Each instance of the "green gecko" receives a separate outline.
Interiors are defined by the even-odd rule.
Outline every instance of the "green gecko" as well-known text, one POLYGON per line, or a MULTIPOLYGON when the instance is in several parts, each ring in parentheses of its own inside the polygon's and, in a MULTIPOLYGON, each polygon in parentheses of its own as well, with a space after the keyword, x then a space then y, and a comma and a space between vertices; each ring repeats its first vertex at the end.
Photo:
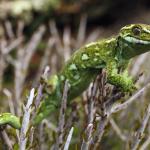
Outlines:
POLYGON ((42 102, 34 121, 35 124, 39 123, 41 120, 51 114, 60 104, 61 99, 63 91, 65 80, 68 80, 70 87, 68 94, 68 101, 69 101, 78 96, 84 91, 98 74, 101 68, 105 68, 107 73, 107 82, 118 87, 125 92, 132 92, 135 88, 132 78, 128 76, 127 66, 131 58, 137 55, 150 51, 150 26, 142 24, 132 24, 126 26, 122 28, 117 36, 88 44, 76 51, 66 63, 59 74, 53 76, 47 81, 47 85, 46 92, 47 98, 42 102))
POLYGON ((110 38, 101 40, 88 44, 76 51, 66 63, 60 72, 56 75, 51 76, 45 83, 45 95, 44 99, 41 103, 33 122, 34 125, 39 123, 45 118, 52 114, 56 109, 56 107, 60 106, 64 85, 65 81, 67 80, 69 84, 68 98, 67 100, 69 101, 80 95, 84 90, 86 90, 89 85, 93 80, 99 73, 101 69, 105 68, 107 75, 107 82, 118 87, 124 92, 132 92, 135 88, 132 78, 128 76, 127 66, 130 61, 133 57, 144 53, 150 50, 150 25, 140 24, 132 24, 126 26, 122 28, 117 36, 110 38))

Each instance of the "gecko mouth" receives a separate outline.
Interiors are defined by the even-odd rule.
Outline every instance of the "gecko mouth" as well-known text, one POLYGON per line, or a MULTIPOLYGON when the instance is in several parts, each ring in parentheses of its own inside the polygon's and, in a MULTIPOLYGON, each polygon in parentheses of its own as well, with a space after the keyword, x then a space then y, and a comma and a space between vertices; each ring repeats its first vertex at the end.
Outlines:
POLYGON ((146 45, 150 44, 150 41, 146 40, 142 40, 131 36, 128 36, 124 37, 124 40, 130 43, 141 44, 142 45, 146 45))

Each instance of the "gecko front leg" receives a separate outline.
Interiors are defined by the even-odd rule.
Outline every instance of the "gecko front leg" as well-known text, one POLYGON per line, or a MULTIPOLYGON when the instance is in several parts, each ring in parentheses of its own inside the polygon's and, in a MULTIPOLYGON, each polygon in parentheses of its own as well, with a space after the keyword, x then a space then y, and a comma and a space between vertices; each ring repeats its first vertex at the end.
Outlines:
POLYGON ((117 62, 115 61, 110 61, 108 62, 107 63, 106 68, 108 81, 109 83, 114 85, 120 88, 121 88, 122 91, 127 92, 133 92, 134 88, 135 90, 135 84, 134 86, 132 78, 128 76, 128 73, 126 69, 121 73, 118 73, 118 69, 117 62))

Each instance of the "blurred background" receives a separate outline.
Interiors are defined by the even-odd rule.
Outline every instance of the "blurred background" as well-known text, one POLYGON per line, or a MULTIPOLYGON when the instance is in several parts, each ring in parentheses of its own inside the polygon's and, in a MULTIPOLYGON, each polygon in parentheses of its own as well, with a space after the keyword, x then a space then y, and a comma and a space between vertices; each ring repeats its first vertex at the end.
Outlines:
MULTIPOLYGON (((64 0, 0 0, 0 112, 10 112, 19 116, 23 115, 22 104, 26 102, 27 96, 31 88, 39 85, 40 78, 46 66, 50 66, 50 74, 54 74, 60 71, 63 65, 69 58, 72 53, 76 50, 88 43, 100 39, 116 35, 122 26, 132 23, 143 23, 150 24, 150 0, 64 0)), ((145 111, 149 102, 150 102, 148 89, 140 98, 125 110, 114 115, 110 123, 108 123, 106 131, 99 146, 100 149, 118 150, 123 149, 130 149, 130 144, 132 144, 136 130, 140 127, 145 111), (116 130, 116 124, 120 134, 116 130)), ((84 111, 85 105, 81 100, 77 100, 78 107, 72 107, 73 111, 69 110, 66 115, 66 120, 72 111, 73 113, 73 118, 70 125, 75 127, 70 147, 70 149, 80 149, 84 134, 84 130, 87 125, 87 115, 85 109, 84 111)), ((58 113, 52 123, 47 121, 40 128, 40 132, 33 141, 32 149, 49 149, 56 141, 58 113)), ((150 54, 147 53, 133 59, 130 65, 130 73, 133 77, 137 77, 138 74, 143 73, 142 77, 138 80, 137 85, 139 89, 149 82, 150 78, 150 54)), ((141 150, 146 149, 150 149, 149 145, 150 141, 150 126, 148 123, 141 145, 141 150), (145 146, 145 141, 147 145, 145 146)), ((7 132, 11 142, 14 147, 17 142, 16 133, 12 132, 12 129, 8 127, 7 132)), ((0 149, 8 149, 8 145, 1 136, 0 149)), ((69 130, 65 130, 64 138, 65 140, 69 130)))

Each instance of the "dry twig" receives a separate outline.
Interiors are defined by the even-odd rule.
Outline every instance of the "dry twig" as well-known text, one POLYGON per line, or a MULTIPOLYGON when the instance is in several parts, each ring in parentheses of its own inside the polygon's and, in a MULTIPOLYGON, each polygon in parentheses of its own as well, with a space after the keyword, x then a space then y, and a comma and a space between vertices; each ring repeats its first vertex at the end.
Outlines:
POLYGON ((24 150, 26 149, 27 139, 28 135, 27 134, 29 127, 30 123, 31 109, 32 109, 31 106, 33 104, 34 94, 35 89, 32 89, 30 92, 29 98, 28 98, 26 106, 24 108, 24 113, 22 121, 22 125, 20 133, 20 137, 19 146, 20 150, 24 150))
POLYGON ((150 137, 149 135, 147 139, 139 149, 140 150, 146 150, 147 148, 150 144, 150 137))
POLYGON ((149 120, 150 116, 150 103, 147 108, 147 110, 144 116, 141 126, 137 132, 135 138, 134 142, 131 148, 133 150, 137 150, 142 139, 144 135, 144 132, 149 120))
POLYGON ((9 150, 13 150, 12 144, 11 141, 8 136, 5 130, 3 129, 2 128, 0 132, 1 134, 3 139, 6 145, 8 146, 9 150))
POLYGON ((127 108, 132 102, 136 100, 144 93, 146 89, 150 87, 150 83, 149 83, 146 85, 141 89, 137 92, 135 94, 122 104, 117 104, 116 106, 112 107, 112 110, 111 108, 110 113, 115 113, 119 111, 127 108))
POLYGON ((116 123, 113 118, 109 118, 111 119, 109 121, 112 127, 118 136, 122 141, 127 142, 127 137, 123 134, 121 130, 116 123))
POLYGON ((65 112, 67 104, 67 96, 69 88, 69 84, 67 80, 65 82, 63 94, 61 105, 59 118, 58 129, 58 137, 56 141, 56 143, 55 150, 57 150, 61 149, 63 142, 64 131, 65 119, 65 112))
POLYGON ((74 128, 72 127, 70 131, 69 130, 69 134, 66 141, 64 148, 64 150, 68 150, 69 148, 69 147, 71 140, 74 128))
POLYGON ((88 100, 88 117, 87 115, 88 119, 88 123, 87 127, 85 131, 85 139, 83 139, 81 147, 82 150, 88 150, 90 145, 90 141, 92 137, 93 123, 94 118, 96 110, 95 103, 96 99, 96 95, 98 88, 98 77, 93 84, 92 88, 91 89, 91 96, 88 100))

